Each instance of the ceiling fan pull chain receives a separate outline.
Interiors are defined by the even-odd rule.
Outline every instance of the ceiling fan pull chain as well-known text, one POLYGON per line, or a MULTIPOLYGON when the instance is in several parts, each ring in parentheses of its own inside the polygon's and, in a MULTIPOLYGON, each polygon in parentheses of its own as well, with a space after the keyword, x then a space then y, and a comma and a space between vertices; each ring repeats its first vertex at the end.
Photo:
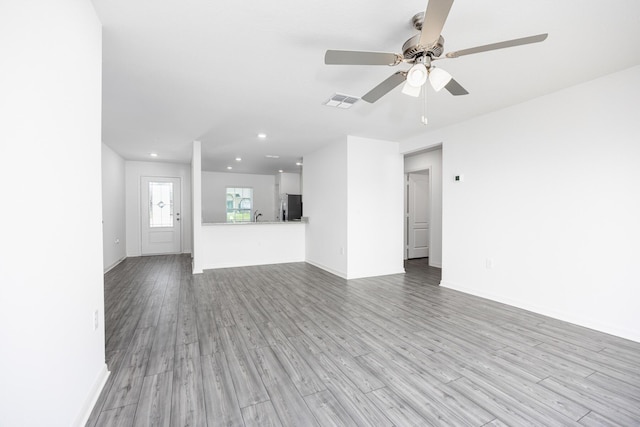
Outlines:
POLYGON ((423 106, 423 113, 421 118, 421 122, 426 126, 428 124, 427 115, 427 105, 426 88, 426 84, 422 86, 423 106))

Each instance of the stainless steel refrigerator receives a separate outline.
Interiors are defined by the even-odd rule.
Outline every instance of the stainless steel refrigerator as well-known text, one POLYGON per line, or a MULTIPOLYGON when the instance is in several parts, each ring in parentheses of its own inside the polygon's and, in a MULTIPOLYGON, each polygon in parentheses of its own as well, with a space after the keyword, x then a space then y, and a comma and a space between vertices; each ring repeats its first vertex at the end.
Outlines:
POLYGON ((300 221, 302 216, 302 195, 296 194, 285 194, 281 201, 280 218, 283 221, 300 221))

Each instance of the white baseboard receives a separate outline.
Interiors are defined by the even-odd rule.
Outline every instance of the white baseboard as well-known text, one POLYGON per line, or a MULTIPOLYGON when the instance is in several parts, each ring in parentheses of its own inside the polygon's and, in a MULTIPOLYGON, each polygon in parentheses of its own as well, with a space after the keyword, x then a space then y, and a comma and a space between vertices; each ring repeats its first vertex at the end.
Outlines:
POLYGON ((319 268, 344 279, 348 279, 347 278, 346 274, 325 266, 319 263, 312 261, 306 260, 305 262, 319 268))
POLYGON ((118 265, 122 262, 128 257, 126 256, 124 256, 118 260, 114 263, 109 266, 105 269, 104 270, 103 274, 105 274, 107 273, 118 265))
POLYGON ((591 319, 586 319, 572 313, 562 312, 511 298, 493 294, 488 292, 483 292, 470 288, 442 280, 440 286, 465 293, 508 305, 558 320, 570 323, 587 328, 633 341, 640 342, 640 334, 636 329, 635 331, 621 328, 617 326, 608 324, 604 322, 591 319))
POLYGON ((110 374, 106 362, 102 368, 77 418, 73 426, 80 427, 85 426, 98 399, 110 374))
POLYGON ((362 275, 352 275, 348 276, 346 273, 338 271, 321 264, 314 261, 307 260, 303 262, 305 262, 328 272, 342 278, 347 280, 364 278, 371 277, 376 277, 389 275, 400 274, 405 274, 404 268, 392 271, 382 271, 370 274, 362 275))
POLYGON ((353 279, 357 279, 375 277, 387 276, 390 275, 405 274, 406 272, 404 268, 400 268, 402 269, 391 271, 381 271, 373 273, 368 273, 363 275, 361 274, 349 275, 348 279, 350 280, 353 279))
POLYGON ((203 265, 202 270, 210 270, 232 268, 249 267, 267 265, 273 265, 305 262, 305 259, 286 259, 288 260, 283 260, 263 262, 226 262, 210 264, 203 265))

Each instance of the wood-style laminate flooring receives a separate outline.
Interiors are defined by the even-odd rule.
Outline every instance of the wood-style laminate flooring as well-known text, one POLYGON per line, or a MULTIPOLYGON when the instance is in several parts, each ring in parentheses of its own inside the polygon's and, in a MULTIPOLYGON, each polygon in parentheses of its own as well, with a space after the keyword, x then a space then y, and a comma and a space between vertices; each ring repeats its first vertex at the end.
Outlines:
POLYGON ((87 425, 92 426, 413 426, 437 425, 456 426, 571 426, 640 425, 640 344, 597 332, 512 307, 438 287, 440 270, 426 267, 422 259, 407 264, 407 274, 346 281, 305 263, 213 270, 193 276, 188 255, 129 258, 105 275, 106 355, 111 374, 87 425))

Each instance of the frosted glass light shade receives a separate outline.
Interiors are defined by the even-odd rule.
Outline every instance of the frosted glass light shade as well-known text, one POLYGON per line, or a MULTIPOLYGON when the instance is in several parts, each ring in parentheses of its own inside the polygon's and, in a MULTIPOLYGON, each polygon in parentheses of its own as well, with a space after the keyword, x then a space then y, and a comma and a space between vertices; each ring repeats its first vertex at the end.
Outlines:
POLYGON ((410 86, 417 87, 421 87, 426 81, 428 77, 428 73, 427 69, 425 65, 421 63, 416 63, 409 71, 407 75, 407 82, 410 86))
POLYGON ((405 94, 414 97, 419 97, 421 90, 421 86, 414 86, 410 85, 408 81, 406 81, 401 92, 405 94))
POLYGON ((430 83, 435 91, 438 92, 448 84, 452 78, 450 74, 442 69, 433 67, 429 73, 429 79, 430 83))

